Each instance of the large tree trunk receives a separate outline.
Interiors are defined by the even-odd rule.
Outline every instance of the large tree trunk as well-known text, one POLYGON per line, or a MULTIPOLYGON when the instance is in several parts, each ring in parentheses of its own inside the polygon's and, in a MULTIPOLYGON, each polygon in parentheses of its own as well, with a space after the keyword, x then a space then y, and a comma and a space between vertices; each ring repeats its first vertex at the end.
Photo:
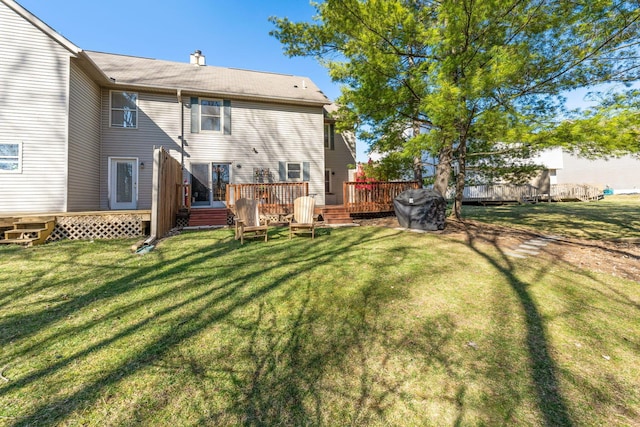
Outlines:
POLYGON ((422 168, 422 162, 421 158, 417 157, 415 157, 413 161, 414 180, 420 182, 421 184, 423 183, 422 168))
POLYGON ((434 190, 438 191, 442 196, 446 198, 447 191, 451 172, 451 165, 453 154, 453 150, 450 144, 445 143, 444 147, 440 151, 438 155, 438 163, 436 166, 434 181, 434 190))
MULTIPOLYGON (((414 180, 420 182, 421 186, 423 184, 422 165, 421 152, 420 155, 416 155, 413 160, 413 166, 414 180)), ((421 133, 420 123, 414 119, 412 127, 413 135, 414 138, 421 133)))

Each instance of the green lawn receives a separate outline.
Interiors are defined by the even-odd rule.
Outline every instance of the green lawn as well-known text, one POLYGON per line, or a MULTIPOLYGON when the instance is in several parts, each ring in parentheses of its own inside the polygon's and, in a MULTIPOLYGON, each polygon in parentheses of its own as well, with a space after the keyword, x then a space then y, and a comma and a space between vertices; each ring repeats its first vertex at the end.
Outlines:
POLYGON ((630 195, 607 196, 599 202, 543 203, 523 205, 513 204, 489 207, 475 206, 463 206, 463 217, 496 224, 532 229, 564 236, 591 239, 640 238, 640 194, 630 195))
POLYGON ((180 426, 185 425, 473 426, 604 425, 631 426, 640 424, 640 293, 639 284, 538 257, 521 260, 505 257, 496 246, 469 245, 442 235, 413 233, 383 228, 320 229, 314 242, 303 236, 288 240, 286 229, 272 229, 270 242, 250 241, 241 246, 227 229, 182 234, 165 240, 152 252, 141 257, 128 252, 132 241, 65 241, 32 248, 0 247, 0 373, 9 381, 0 380, 0 425, 180 426))

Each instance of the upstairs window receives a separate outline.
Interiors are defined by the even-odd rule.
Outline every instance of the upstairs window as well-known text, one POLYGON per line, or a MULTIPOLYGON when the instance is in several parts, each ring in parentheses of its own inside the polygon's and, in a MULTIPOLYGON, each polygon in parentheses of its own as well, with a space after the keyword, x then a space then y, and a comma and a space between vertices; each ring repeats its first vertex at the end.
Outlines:
POLYGON ((0 143, 0 173, 17 173, 21 172, 22 143, 0 143))
POLYGON ((191 111, 190 115, 191 121, 191 133, 197 133, 203 132, 218 133, 225 135, 231 135, 231 100, 226 100, 205 98, 191 97, 190 102, 187 106, 191 111))
POLYGON ((334 150, 335 148, 335 125, 333 124, 325 123, 324 128, 324 147, 325 149, 334 150))
POLYGON ((223 119, 222 113, 223 105, 223 101, 214 99, 201 99, 201 117, 200 122, 202 131, 206 131, 221 132, 223 119))
POLYGON ((111 91, 111 119, 110 123, 111 127, 128 128, 137 128, 138 108, 137 106, 138 94, 134 92, 129 92, 111 91))

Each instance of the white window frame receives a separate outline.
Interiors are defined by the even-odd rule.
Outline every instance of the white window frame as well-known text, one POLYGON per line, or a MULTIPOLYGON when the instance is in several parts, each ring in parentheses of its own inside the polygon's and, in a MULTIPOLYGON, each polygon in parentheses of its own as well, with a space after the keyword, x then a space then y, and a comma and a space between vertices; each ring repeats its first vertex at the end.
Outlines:
POLYGON ((335 144, 335 125, 332 123, 325 123, 324 126, 324 146, 325 150, 331 150, 331 151, 335 150, 335 145, 331 144, 333 140, 335 144))
POLYGON ((302 182, 303 180, 303 163, 301 162, 286 162, 286 169, 285 171, 286 175, 286 180, 289 182, 302 182), (296 172, 300 175, 296 179, 295 177, 291 177, 290 173, 292 173, 292 172, 296 172), (294 165, 297 165, 299 169, 297 171, 293 170, 289 168, 294 165))
POLYGON ((0 143, 0 145, 13 145, 18 146, 18 156, 4 156, 0 157, 0 163, 4 163, 11 164, 17 163, 17 168, 8 170, 9 169, 4 169, 0 168, 0 173, 22 173, 22 142, 14 142, 10 143, 0 143))
POLYGON ((208 98, 200 98, 200 132, 219 133, 224 133, 224 102, 222 99, 208 98), (219 123, 220 125, 218 130, 204 129, 203 126, 204 122, 203 117, 219 117, 219 123), (218 103, 219 110, 219 114, 217 115, 203 114, 204 108, 204 103, 208 101, 218 103))
POLYGON ((139 96, 138 92, 123 91, 115 90, 111 90, 109 98, 110 108, 110 128, 133 129, 137 129, 139 116, 138 112, 139 108, 138 106, 139 96), (135 110, 130 110, 127 108, 119 108, 113 107, 113 93, 126 93, 135 94, 135 103, 136 107, 135 110), (135 116, 135 126, 125 126, 124 123, 120 124, 114 124, 114 119, 113 115, 114 111, 128 111, 132 112, 135 116))

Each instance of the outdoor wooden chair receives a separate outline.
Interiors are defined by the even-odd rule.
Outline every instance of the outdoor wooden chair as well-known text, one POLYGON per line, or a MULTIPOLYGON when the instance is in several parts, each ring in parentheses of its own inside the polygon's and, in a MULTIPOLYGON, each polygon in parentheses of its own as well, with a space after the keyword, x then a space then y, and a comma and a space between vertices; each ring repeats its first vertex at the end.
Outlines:
POLYGON ((242 198, 237 200, 235 206, 236 211, 235 222, 235 238, 240 240, 243 245, 245 236, 253 238, 260 237, 264 237, 265 242, 268 241, 268 232, 269 222, 267 218, 260 215, 259 212, 259 201, 242 198))
POLYGON ((306 233, 310 233, 313 240, 315 233, 315 225, 317 221, 317 215, 314 215, 315 204, 315 200, 313 197, 305 196, 304 197, 300 197, 294 200, 294 212, 285 217, 289 223, 289 239, 291 239, 293 234, 306 233))

